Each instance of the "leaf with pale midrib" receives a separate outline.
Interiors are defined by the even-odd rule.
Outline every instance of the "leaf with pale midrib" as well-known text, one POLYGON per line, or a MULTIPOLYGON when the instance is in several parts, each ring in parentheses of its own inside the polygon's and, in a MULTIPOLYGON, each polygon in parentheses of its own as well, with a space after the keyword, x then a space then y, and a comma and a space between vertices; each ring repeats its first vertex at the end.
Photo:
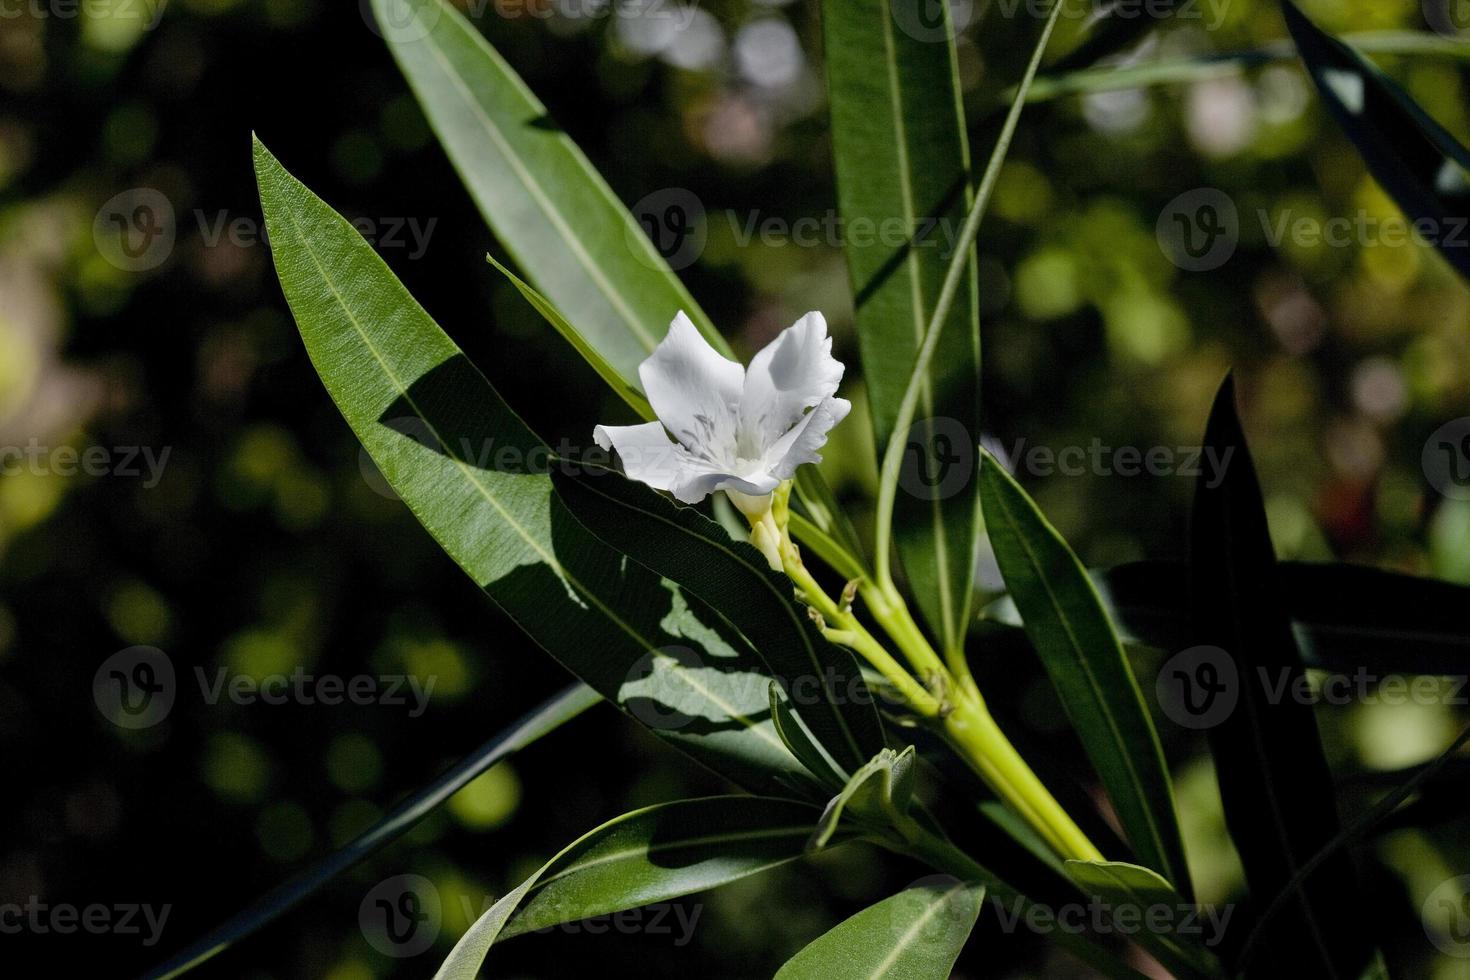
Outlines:
POLYGON ((696 599, 622 557, 587 532, 556 499, 545 469, 550 454, 346 221, 296 180, 257 141, 256 168, 276 268, 312 360, 329 392, 391 486, 451 557, 538 643, 604 696, 698 759, 752 790, 787 791, 792 779, 804 780, 800 767, 781 742, 769 717, 768 675, 749 646, 696 599), (691 650, 700 663, 684 667, 673 647, 691 650), (514 450, 521 463, 504 465, 504 451, 514 450))

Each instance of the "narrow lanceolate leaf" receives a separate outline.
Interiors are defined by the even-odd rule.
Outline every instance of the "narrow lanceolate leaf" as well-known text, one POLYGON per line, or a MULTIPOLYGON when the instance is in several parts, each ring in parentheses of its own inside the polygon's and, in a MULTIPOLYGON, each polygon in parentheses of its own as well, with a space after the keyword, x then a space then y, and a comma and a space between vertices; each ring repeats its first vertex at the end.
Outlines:
POLYGON ((828 642, 794 599, 792 583, 784 574, 772 571, 762 553, 746 542, 735 542, 720 525, 640 484, 604 468, 569 462, 552 477, 562 501, 581 523, 610 546, 709 604, 750 642, 795 704, 795 709, 831 756, 849 772, 861 766, 884 746, 881 721, 851 653, 828 642))
POLYGON ((776 973, 777 980, 946 980, 978 919, 985 896, 985 886, 938 875, 855 914, 802 949, 776 973))
POLYGON ((1191 893, 1174 806, 1172 787, 1156 730, 1120 643, 1098 595, 1079 560, 1025 492, 991 456, 984 457, 980 480, 987 529, 1004 579, 1031 639, 1142 863, 1158 872, 1185 896, 1191 893))
MULTIPOLYGON (((374 16, 389 48, 484 219, 540 298, 514 283, 584 359, 645 421, 653 417, 643 396, 638 367, 660 341, 676 313, 683 310, 718 351, 731 357, 730 348, 666 261, 664 252, 689 245, 682 232, 670 241, 660 232, 658 248, 569 136, 559 128, 530 89, 469 20, 449 0, 371 0, 374 16)), ((693 229, 694 216, 676 199, 640 218, 658 222, 662 229, 693 229)), ((815 507, 830 496, 814 468, 806 467, 796 487, 800 499, 815 507)), ((861 554, 840 525, 828 530, 854 555, 861 554)))
POLYGON ((671 802, 628 813, 599 827, 564 849, 532 876, 494 905, 465 933, 435 976, 441 980, 474 980, 495 941, 544 928, 705 891, 798 858, 818 814, 811 805, 785 799, 727 796, 671 802))
POLYGON ((546 470, 550 452, 513 412, 347 222, 293 178, 258 141, 254 161, 276 269, 313 363, 338 407, 393 489, 452 558, 534 639, 592 687, 643 723, 749 789, 776 791, 801 772, 766 717, 768 676, 750 646, 697 599, 618 554, 584 530, 556 499, 546 470))
MULTIPOLYGON (((1287 561, 1278 563, 1282 602, 1291 620, 1306 665, 1349 675, 1363 669, 1377 675, 1402 674, 1452 675, 1470 673, 1470 623, 1461 611, 1470 607, 1470 586, 1343 562, 1324 563, 1287 561)), ((1188 646, 1189 622, 1187 567, 1183 562, 1142 561, 1089 572, 1125 642, 1143 643, 1174 654, 1188 646)), ((1008 596, 986 608, 985 618, 1018 626, 1020 618, 1008 596)))
POLYGON ((480 774, 564 724, 603 699, 585 685, 576 682, 500 732, 452 768, 393 807, 388 814, 349 843, 265 894, 254 904, 240 912, 146 975, 149 980, 164 980, 184 974, 281 917, 338 876, 403 835, 480 774))
POLYGON ((466 17, 446 0, 373 0, 373 9, 389 47, 444 148, 495 235, 532 282, 628 384, 638 387, 637 366, 651 351, 676 313, 682 308, 720 352, 730 351, 639 225, 572 140, 550 118, 544 106, 466 17))
POLYGON ((812 851, 821 850, 839 835, 844 819, 887 827, 897 824, 905 818, 912 797, 917 775, 915 766, 917 755, 914 747, 910 745, 900 752, 885 748, 855 772, 843 787, 827 804, 807 846, 812 851))
POLYGON ((848 776, 818 744, 795 712, 778 682, 772 681, 769 691, 771 712, 776 729, 784 744, 822 786, 830 791, 838 791, 846 783, 848 776))
POLYGON ((486 255, 487 261, 508 280, 527 301, 594 369, 603 380, 616 393, 644 420, 652 420, 655 416, 651 406, 639 388, 630 383, 565 317, 550 301, 492 256, 486 255))
MULTIPOLYGON (((1204 438, 1205 449, 1233 454, 1222 481, 1198 481, 1191 523, 1190 575, 1192 644, 1219 648, 1234 666, 1235 683, 1220 691, 1218 678, 1212 679, 1211 701, 1229 697, 1209 733, 1228 828, 1240 855, 1253 901, 1267 907, 1312 856, 1334 838, 1339 828, 1332 783, 1311 706, 1281 695, 1302 680, 1303 668, 1280 596, 1280 580, 1268 532, 1260 487, 1235 409, 1233 380, 1227 378, 1215 400, 1204 438)), ((1370 961, 1374 950, 1349 856, 1340 853, 1310 875, 1262 936, 1259 976, 1356 977, 1370 961)))
POLYGON ((858 334, 877 446, 881 449, 893 438, 908 440, 901 488, 896 501, 894 541, 920 611, 948 651, 959 648, 967 621, 977 538, 975 456, 979 427, 979 333, 972 248, 968 272, 946 320, 910 433, 892 431, 910 374, 950 263, 949 244, 958 233, 970 206, 969 157, 960 102, 952 26, 946 4, 933 5, 944 19, 936 26, 909 24, 887 0, 847 0, 822 6, 839 207, 848 234, 845 250, 855 301, 858 334), (904 241, 862 234, 864 227, 894 229, 904 241))
POLYGON ((1370 173, 1395 201, 1411 223, 1427 222, 1428 238, 1460 274, 1470 280, 1470 250, 1455 229, 1463 230, 1470 211, 1470 152, 1385 74, 1354 49, 1321 31, 1289 0, 1282 0, 1283 15, 1296 45, 1324 103, 1362 156, 1370 173))
POLYGON ((1184 924, 1187 903, 1169 883, 1152 870, 1124 862, 1067 860, 1066 871, 1090 899, 1098 902, 1120 926, 1129 921, 1142 923, 1142 929, 1133 933, 1133 938, 1155 955, 1172 974, 1181 978, 1213 978, 1221 975, 1220 963, 1193 935, 1180 934, 1174 928, 1184 924), (1161 907, 1180 913, 1163 920, 1150 922, 1150 910, 1161 907))

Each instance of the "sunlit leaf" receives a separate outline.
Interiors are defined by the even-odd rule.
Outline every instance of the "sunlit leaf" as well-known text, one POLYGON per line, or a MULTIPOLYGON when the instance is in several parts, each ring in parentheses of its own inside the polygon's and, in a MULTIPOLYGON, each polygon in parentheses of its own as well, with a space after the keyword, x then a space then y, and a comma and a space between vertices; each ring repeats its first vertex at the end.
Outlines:
POLYGON ((256 168, 276 269, 312 360, 329 392, 391 486, 446 551, 521 628, 589 685, 656 732, 749 789, 782 790, 801 770, 776 734, 768 716, 768 676, 750 646, 693 597, 624 558, 588 533, 555 498, 547 471, 550 452, 522 422, 347 222, 296 180, 257 141, 256 168))

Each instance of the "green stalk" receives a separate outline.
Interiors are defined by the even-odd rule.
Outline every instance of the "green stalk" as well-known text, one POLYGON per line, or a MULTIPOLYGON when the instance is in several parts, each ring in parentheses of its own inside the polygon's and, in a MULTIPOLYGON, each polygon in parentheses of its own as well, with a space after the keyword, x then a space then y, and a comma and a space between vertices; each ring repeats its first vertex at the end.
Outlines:
POLYGON ((1065 859, 1104 861, 1103 855, 1050 793, 1005 736, 982 703, 965 696, 944 719, 943 733, 958 753, 995 791, 999 796, 1037 830, 1059 856, 1065 859))

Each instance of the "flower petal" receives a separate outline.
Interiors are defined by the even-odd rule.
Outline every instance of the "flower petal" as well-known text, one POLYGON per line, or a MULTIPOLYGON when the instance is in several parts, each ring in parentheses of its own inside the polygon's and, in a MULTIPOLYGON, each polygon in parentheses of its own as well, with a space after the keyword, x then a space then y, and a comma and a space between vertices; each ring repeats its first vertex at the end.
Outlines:
POLYGON ((606 450, 616 448, 627 477, 661 490, 670 490, 685 477, 684 473, 686 456, 675 442, 671 441, 662 424, 656 421, 628 426, 612 426, 598 425, 594 431, 594 438, 598 446, 606 450))
POLYGON ((734 447, 736 421, 745 372, 741 365, 722 356, 707 342, 684 313, 680 312, 671 323, 667 336, 638 368, 645 393, 658 418, 674 437, 695 455, 721 461, 726 448, 734 447))
POLYGON ((728 489, 734 489, 751 496, 762 496, 772 493, 780 483, 780 479, 767 472, 758 472, 741 477, 711 468, 704 472, 698 472, 699 461, 691 461, 691 466, 684 471, 681 483, 673 488, 673 495, 682 502, 691 504, 699 502, 712 492, 728 489))
POLYGON ((844 365, 831 356, 832 341, 827 332, 827 325, 822 313, 813 311, 805 315, 755 355, 745 376, 741 404, 741 422, 747 432, 758 435, 762 448, 770 447, 802 420, 804 412, 836 392, 844 373, 844 365))
POLYGON ((847 416, 851 409, 849 400, 830 396, 823 399, 779 440, 771 446, 765 458, 769 472, 779 480, 791 479, 801 464, 821 462, 821 457, 817 451, 826 443, 830 430, 847 416))

